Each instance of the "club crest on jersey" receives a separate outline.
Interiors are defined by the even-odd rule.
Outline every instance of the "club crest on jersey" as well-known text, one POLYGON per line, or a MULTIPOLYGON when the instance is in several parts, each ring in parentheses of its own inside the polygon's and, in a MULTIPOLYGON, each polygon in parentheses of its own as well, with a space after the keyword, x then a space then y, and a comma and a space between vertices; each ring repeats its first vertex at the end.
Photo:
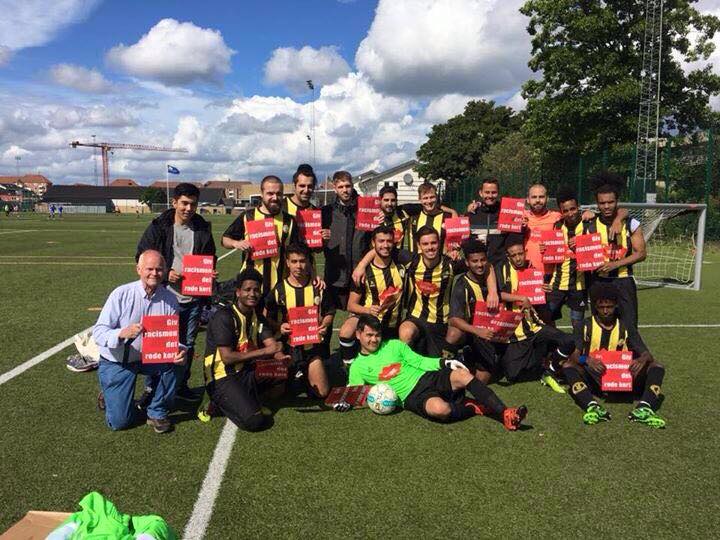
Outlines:
POLYGON ((422 295, 427 296, 439 293, 439 287, 434 283, 422 280, 416 280, 416 287, 422 295))
POLYGON ((286 235, 289 231, 289 226, 287 224, 283 224, 282 230, 286 235))
POLYGON ((321 302, 321 300, 320 296, 315 296, 313 301, 314 303, 314 305, 319 306, 321 302))
POLYGON ((384 381, 390 380, 399 374, 401 370, 401 363, 394 363, 386 366, 382 369, 379 375, 379 380, 384 381))

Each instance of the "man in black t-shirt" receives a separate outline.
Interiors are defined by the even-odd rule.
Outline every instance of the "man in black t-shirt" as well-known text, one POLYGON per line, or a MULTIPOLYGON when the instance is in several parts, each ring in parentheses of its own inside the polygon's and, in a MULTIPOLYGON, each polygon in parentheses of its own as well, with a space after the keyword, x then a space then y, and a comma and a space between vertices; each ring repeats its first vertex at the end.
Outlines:
POLYGON ((272 426, 272 416, 263 412, 258 393, 258 385, 264 385, 268 381, 257 380, 255 371, 256 363, 265 360, 273 360, 289 363, 291 357, 282 351, 282 345, 273 338, 271 329, 258 309, 263 278, 257 270, 249 268, 241 272, 236 279, 236 302, 217 311, 210 320, 207 327, 207 342, 204 363, 205 384, 212 404, 243 430, 259 431, 272 426))

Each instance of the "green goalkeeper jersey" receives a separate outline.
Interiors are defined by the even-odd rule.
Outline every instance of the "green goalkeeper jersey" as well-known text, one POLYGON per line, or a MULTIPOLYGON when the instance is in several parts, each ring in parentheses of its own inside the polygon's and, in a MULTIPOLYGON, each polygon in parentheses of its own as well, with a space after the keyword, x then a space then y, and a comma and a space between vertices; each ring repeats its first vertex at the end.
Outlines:
POLYGON ((425 373, 439 369, 439 357, 426 357, 418 354, 402 341, 394 339, 383 342, 377 351, 369 355, 359 354, 352 363, 350 369, 348 386, 355 385, 385 383, 392 387, 398 397, 403 403, 425 373))

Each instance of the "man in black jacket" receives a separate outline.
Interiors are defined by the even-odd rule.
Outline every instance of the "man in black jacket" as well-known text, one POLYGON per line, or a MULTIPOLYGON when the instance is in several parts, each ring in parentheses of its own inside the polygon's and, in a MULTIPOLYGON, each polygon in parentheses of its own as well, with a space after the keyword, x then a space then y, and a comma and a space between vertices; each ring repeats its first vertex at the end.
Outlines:
POLYGON ((330 238, 325 242, 324 249, 325 262, 324 271, 324 280, 335 305, 342 310, 346 310, 350 289, 352 272, 367 250, 369 244, 368 240, 369 234, 359 230, 355 227, 357 212, 357 195, 353 188, 351 174, 346 171, 336 171, 333 176, 333 186, 336 196, 335 201, 331 204, 322 207, 322 229, 330 229, 330 238))
MULTIPOLYGON (((159 251, 165 259, 168 268, 167 281, 168 289, 176 295, 179 301, 180 331, 179 338, 181 343, 187 346, 187 360, 183 376, 178 376, 178 387, 176 391, 176 398, 187 400, 194 400, 198 397, 189 389, 188 384, 193 357, 195 339, 199 328, 200 316, 203 305, 202 298, 187 296, 181 293, 183 262, 183 255, 216 255, 216 249, 211 230, 211 224, 196 213, 200 192, 195 185, 188 183, 180 183, 173 191, 172 208, 167 210, 152 221, 139 241, 136 258, 144 251, 151 249, 159 251)), ((146 386, 146 393, 152 394, 154 386, 151 380, 146 386)))
POLYGON ((494 179, 485 179, 478 190, 478 200, 471 202, 467 209, 472 236, 486 244, 488 260, 491 265, 497 265, 505 260, 505 242, 506 234, 498 230, 497 225, 500 207, 499 194, 499 182, 494 179))

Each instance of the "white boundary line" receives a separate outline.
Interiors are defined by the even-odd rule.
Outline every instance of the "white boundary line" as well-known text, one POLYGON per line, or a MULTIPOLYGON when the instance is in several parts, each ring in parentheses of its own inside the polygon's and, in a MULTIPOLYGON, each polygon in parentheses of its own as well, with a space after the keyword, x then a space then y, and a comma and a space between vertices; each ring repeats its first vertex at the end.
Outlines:
MULTIPOLYGON (((0 375, 0 385, 1 385, 11 380, 19 375, 50 357, 56 354, 72 344, 76 335, 76 333, 62 342, 10 370, 7 372, 0 375)), ((235 248, 218 258, 218 262, 236 251, 235 248)), ((88 330, 92 329, 92 326, 79 332, 78 333, 86 332, 88 330)))
POLYGON ((227 466, 229 459, 237 434, 238 429, 232 421, 227 419, 217 444, 197 498, 190 518, 187 523, 183 535, 183 540, 199 540, 205 537, 206 531, 213 513, 214 506, 227 466))

